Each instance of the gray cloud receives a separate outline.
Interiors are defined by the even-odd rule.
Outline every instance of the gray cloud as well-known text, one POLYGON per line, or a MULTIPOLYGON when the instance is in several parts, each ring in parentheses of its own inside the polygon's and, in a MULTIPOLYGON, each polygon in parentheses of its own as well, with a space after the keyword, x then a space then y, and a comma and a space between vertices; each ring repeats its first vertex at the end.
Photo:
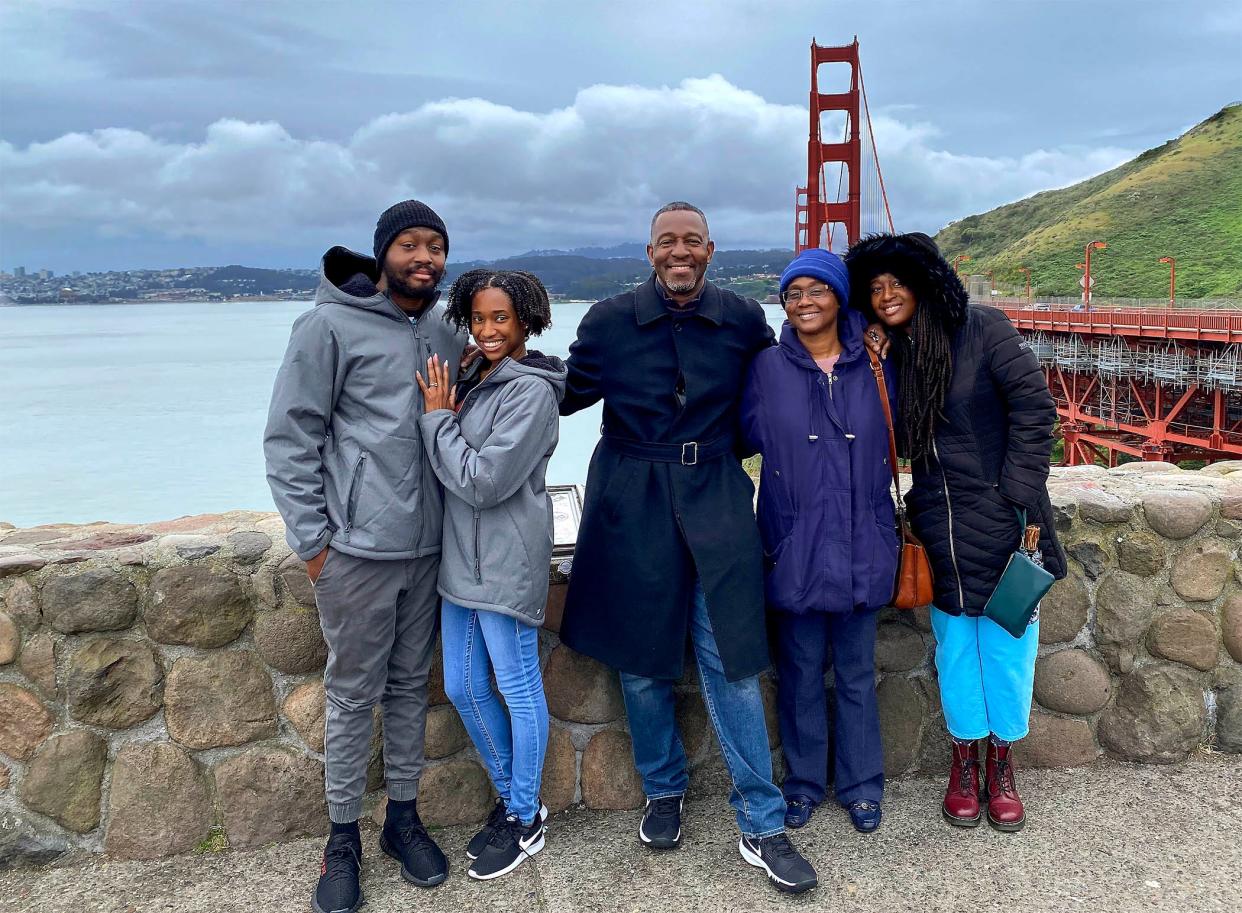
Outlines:
MULTIPOLYGON (((195 142, 172 142, 136 130, 112 129, 70 134, 22 147, 0 142, 0 221, 38 238, 73 233, 134 242, 178 240, 203 246, 301 252, 309 260, 325 240, 365 244, 376 213, 394 199, 416 195, 437 207, 449 222, 456 257, 492 256, 538 247, 604 243, 642 238, 651 210, 671 198, 691 198, 709 211, 717 241, 726 246, 789 246, 792 232, 792 189, 804 177, 806 109, 771 102, 714 74, 662 87, 596 85, 579 90, 571 105, 544 112, 522 110, 477 98, 440 100, 371 120, 342 142, 296 136, 278 123, 218 120, 195 142)), ((1131 156, 1132 150, 1110 147, 1036 149, 1019 156, 964 155, 946 151, 935 128, 891 113, 875 117, 875 128, 898 228, 935 230, 953 218, 1099 172, 1131 156)))

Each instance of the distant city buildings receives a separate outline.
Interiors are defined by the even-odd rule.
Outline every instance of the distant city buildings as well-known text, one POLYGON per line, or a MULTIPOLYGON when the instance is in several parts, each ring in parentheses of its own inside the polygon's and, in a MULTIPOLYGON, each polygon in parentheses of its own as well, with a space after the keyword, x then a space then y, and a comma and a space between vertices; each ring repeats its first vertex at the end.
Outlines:
POLYGON ((17 266, 14 270, 14 277, 20 279, 26 277, 26 270, 24 266, 17 266))

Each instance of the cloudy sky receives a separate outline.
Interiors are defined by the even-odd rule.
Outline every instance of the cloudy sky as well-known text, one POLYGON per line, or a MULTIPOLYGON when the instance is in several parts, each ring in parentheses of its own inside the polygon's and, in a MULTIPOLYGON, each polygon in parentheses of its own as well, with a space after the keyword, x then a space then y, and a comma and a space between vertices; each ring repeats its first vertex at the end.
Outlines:
POLYGON ((415 195, 438 208, 450 227, 453 259, 499 256, 534 248, 603 245, 643 238, 651 210, 672 198, 688 198, 707 209, 722 247, 790 246, 793 186, 805 179, 809 41, 842 45, 858 35, 880 159, 898 229, 936 231, 948 221, 1100 172, 1172 137, 1242 96, 1242 4, 1234 0, 680 0, 454 0, 438 3, 302 0, 6 0, 0 7, 0 266, 65 271, 238 263, 274 267, 311 265, 334 242, 367 249, 376 214, 391 201, 415 195))

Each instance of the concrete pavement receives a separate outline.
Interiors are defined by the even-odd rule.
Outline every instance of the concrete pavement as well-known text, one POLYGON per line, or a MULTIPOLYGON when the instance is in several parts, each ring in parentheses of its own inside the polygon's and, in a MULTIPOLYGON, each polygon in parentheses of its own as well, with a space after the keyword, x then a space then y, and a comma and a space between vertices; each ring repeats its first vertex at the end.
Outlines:
MULTIPOLYGON (((552 817, 546 850, 508 878, 482 885, 465 875, 464 847, 474 828, 451 828, 435 833, 452 862, 449 882, 429 892, 405 884, 376 846, 377 828, 363 824, 365 912, 465 911, 737 911, 743 913, 768 910, 903 911, 1011 910, 1097 913, 1242 911, 1242 756, 1214 754, 1171 767, 1101 762, 1087 769, 1019 772, 1030 823, 1020 834, 949 828, 938 813, 942 782, 913 778, 889 783, 883 827, 873 836, 856 835, 842 809, 825 806, 794 840, 820 870, 821 887, 800 899, 780 895, 737 855, 737 836, 723 794, 698 797, 687 803, 683 848, 657 856, 641 847, 636 838, 637 813, 572 810, 552 817)), ((48 867, 0 873, 0 910, 32 913, 183 913, 307 911, 323 842, 315 838, 253 851, 192 855, 146 864, 80 856, 48 867)))

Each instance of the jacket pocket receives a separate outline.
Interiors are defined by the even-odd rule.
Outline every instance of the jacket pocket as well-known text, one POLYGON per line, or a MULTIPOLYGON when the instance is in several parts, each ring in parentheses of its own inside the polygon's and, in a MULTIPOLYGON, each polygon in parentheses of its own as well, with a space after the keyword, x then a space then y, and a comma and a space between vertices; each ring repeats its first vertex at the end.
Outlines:
POLYGON ((480 535, 480 510, 476 508, 473 511, 473 566, 476 583, 481 583, 480 535))
POLYGON ((346 503, 346 514, 345 523, 342 532, 342 537, 345 542, 349 541, 351 531, 354 525, 357 503, 361 490, 361 485, 368 457, 367 451, 362 451, 355 464, 347 494, 346 503))

